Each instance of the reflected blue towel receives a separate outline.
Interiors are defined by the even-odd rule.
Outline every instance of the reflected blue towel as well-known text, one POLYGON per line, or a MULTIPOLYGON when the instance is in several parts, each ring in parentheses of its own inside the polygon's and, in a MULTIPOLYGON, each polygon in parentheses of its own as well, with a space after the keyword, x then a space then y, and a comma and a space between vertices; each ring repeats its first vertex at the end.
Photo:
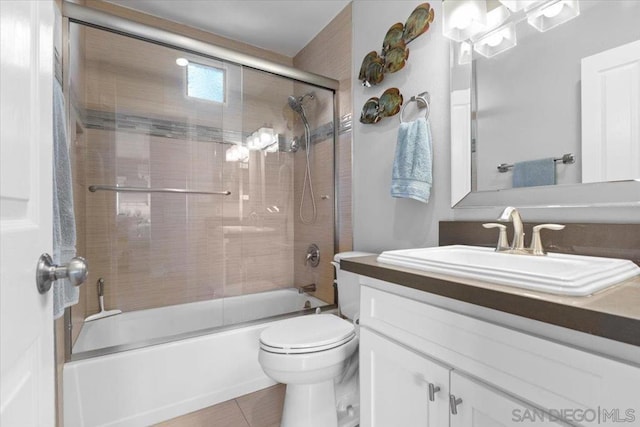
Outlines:
POLYGON ((549 185, 556 185, 556 175, 555 162, 553 158, 545 158, 543 159, 520 162, 514 164, 512 180, 513 187, 527 187, 549 185))
MULTIPOLYGON (((53 98, 53 260, 55 264, 65 264, 76 255, 76 234, 71 166, 68 146, 63 91, 58 81, 54 79, 53 98)), ((54 319, 62 316, 66 307, 77 303, 79 298, 79 290, 70 283, 68 279, 61 279, 54 282, 53 287, 53 303, 54 319)))
POLYGON ((400 124, 393 168, 391 191, 393 197, 414 199, 425 203, 429 201, 432 182, 432 142, 429 122, 423 117, 412 122, 400 124))

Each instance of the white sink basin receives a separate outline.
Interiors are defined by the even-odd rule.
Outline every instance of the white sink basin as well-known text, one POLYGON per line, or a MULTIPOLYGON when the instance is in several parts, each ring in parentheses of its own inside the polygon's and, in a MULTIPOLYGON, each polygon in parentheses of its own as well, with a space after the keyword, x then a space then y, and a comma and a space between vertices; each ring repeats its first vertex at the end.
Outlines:
POLYGON ((571 296, 586 296, 640 274, 640 268, 630 260, 550 253, 545 256, 534 256, 499 253, 490 248, 456 245, 430 248, 385 251, 378 258, 379 262, 431 272, 444 274, 555 294, 571 296))

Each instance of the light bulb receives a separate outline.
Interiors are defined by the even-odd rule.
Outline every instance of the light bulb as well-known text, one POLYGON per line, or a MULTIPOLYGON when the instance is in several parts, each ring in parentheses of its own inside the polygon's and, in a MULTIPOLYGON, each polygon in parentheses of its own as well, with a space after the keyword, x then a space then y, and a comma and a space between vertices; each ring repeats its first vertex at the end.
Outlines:
POLYGON ((265 147, 273 143, 274 137, 274 130, 270 128, 264 127, 258 130, 258 131, 261 147, 265 147))
POLYGON ((463 6, 456 10, 451 17, 450 22, 451 26, 461 30, 467 28, 472 22, 473 18, 467 7, 463 6))
POLYGON ((489 37, 486 38, 485 41, 488 46, 495 47, 501 44, 504 39, 503 33, 499 32, 495 34, 494 34, 489 37))
POLYGON ((564 8, 564 3, 561 1, 558 2, 545 8, 544 8, 543 12, 542 12, 545 17, 550 18, 554 17, 561 13, 563 8, 564 8))
POLYGON ((487 9, 486 0, 448 0, 443 3, 443 35, 455 41, 462 41, 470 39, 479 34, 487 31, 487 9))
POLYGON ((237 147, 236 145, 233 145, 226 150, 225 155, 225 160, 228 162, 236 162, 240 159, 239 158, 237 147))
POLYGON ((258 132, 254 132, 246 138, 246 147, 250 150, 257 150, 261 149, 260 140, 260 136, 259 138, 258 132))

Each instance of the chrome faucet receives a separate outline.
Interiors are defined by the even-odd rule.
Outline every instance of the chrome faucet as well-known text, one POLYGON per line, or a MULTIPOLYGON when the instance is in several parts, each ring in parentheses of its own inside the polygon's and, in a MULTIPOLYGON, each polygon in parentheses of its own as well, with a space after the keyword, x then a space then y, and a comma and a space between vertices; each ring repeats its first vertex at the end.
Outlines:
POLYGON ((504 210, 498 219, 498 221, 505 222, 513 221, 514 234, 510 249, 511 251, 518 252, 525 252, 524 243, 524 230, 521 216, 517 209, 510 206, 504 209, 504 210))
POLYGON ((517 209, 513 207, 506 207, 498 219, 498 221, 505 222, 512 221, 514 228, 514 234, 511 246, 507 246, 506 226, 500 224, 492 223, 482 224, 486 228, 498 228, 500 232, 498 242, 496 248, 496 252, 502 252, 518 254, 535 255, 547 255, 543 246, 540 234, 541 229, 558 230, 562 230, 566 226, 557 224, 542 224, 534 226, 530 248, 524 248, 524 229, 521 217, 517 209))

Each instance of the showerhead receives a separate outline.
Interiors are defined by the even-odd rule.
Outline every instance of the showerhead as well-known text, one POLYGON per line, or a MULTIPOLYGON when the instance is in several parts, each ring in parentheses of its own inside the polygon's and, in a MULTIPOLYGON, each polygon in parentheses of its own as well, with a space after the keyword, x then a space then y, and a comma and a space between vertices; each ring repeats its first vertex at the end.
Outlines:
POLYGON ((291 109, 296 112, 300 114, 304 113, 303 112, 302 107, 302 98, 296 97, 292 95, 288 97, 288 104, 291 109))
POLYGON ((291 109, 299 114, 303 115, 305 114, 303 106, 303 102, 305 98, 315 98, 315 95, 312 91, 302 96, 297 97, 292 95, 288 97, 288 104, 291 109))

